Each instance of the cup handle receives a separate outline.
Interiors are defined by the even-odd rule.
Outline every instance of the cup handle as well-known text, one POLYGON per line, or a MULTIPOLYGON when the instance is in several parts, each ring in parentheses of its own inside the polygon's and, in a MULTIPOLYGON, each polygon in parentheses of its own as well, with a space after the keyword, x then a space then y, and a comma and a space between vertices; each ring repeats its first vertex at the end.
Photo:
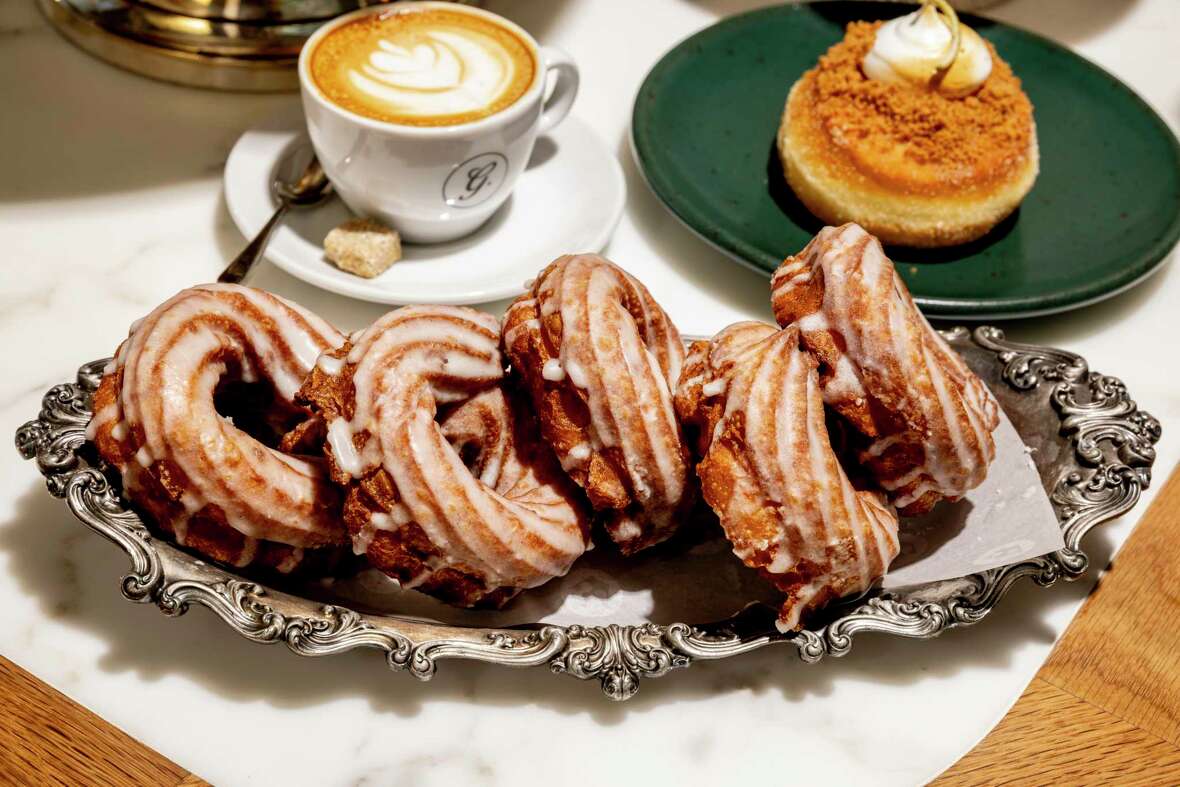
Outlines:
POLYGON ((570 56, 563 51, 553 47, 541 47, 541 53, 545 63, 546 76, 553 71, 556 76, 553 88, 543 105, 538 130, 538 134, 544 134, 556 127, 568 114, 578 91, 579 83, 579 72, 576 64, 570 56))

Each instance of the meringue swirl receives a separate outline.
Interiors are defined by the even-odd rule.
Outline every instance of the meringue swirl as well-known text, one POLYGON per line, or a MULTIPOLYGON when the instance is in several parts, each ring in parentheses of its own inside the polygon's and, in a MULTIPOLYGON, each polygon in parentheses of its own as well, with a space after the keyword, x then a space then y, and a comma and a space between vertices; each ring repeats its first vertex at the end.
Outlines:
POLYGON ((924 3, 920 9, 908 15, 890 20, 878 29, 873 47, 865 57, 862 67, 866 76, 877 81, 935 87, 940 93, 957 96, 966 95, 976 91, 986 80, 992 71, 992 58, 986 45, 976 33, 952 15, 944 17, 932 3, 924 3))

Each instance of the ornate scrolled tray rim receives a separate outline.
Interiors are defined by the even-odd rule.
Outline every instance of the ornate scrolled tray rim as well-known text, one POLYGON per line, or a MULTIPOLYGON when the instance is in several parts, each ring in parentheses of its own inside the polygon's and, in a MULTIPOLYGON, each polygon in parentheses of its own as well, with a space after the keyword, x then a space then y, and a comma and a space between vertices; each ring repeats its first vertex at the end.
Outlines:
POLYGON ((1030 448, 1061 525, 1065 549, 957 579, 873 593, 833 609, 821 626, 788 636, 773 627, 773 612, 757 605, 725 621, 696 625, 687 623, 589 626, 538 625, 511 629, 468 628, 393 616, 373 615, 280 592, 200 560, 152 535, 139 517, 124 504, 87 447, 84 430, 90 416, 90 399, 106 359, 81 366, 75 383, 58 384, 45 395, 39 416, 18 429, 16 445, 25 458, 35 459, 51 494, 64 499, 78 519, 125 551, 132 565, 122 581, 122 592, 129 600, 154 603, 168 615, 182 615, 193 603, 207 607, 238 633, 259 643, 282 642, 301 655, 325 655, 362 647, 383 651, 388 666, 428 680, 443 658, 467 658, 509 666, 548 665, 553 672, 599 681, 610 699, 625 700, 635 693, 641 678, 657 677, 698 660, 727 658, 772 644, 794 644, 805 663, 849 653, 854 635, 870 631, 915 638, 931 638, 950 628, 977 623, 991 611, 1014 582, 1026 576, 1043 587, 1082 576, 1089 563, 1080 543, 1090 528, 1128 512, 1149 484, 1161 425, 1136 405, 1119 379, 1090 371, 1084 358, 1064 350, 1008 342, 999 328, 987 326, 943 332, 991 387, 1030 448))

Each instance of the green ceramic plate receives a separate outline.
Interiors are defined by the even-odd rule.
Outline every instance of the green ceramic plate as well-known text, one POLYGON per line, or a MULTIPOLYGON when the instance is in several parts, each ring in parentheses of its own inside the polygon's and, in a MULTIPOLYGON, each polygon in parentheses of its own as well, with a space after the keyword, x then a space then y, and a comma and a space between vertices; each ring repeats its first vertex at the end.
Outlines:
MULTIPOLYGON (((891 248, 890 253, 920 306, 930 315, 976 319, 1027 316, 1075 308, 1108 297, 1137 283, 1158 267, 1180 236, 1180 146, 1164 122, 1125 85, 1106 72, 1044 37, 964 14, 964 20, 992 43, 1021 79, 1034 106, 1041 154, 1041 175, 1018 211, 977 242, 938 251, 891 248)), ((821 226, 785 185, 773 142, 790 85, 841 37, 847 21, 895 17, 913 9, 913 5, 873 2, 826 2, 772 7, 729 18, 676 45, 650 72, 636 97, 632 127, 635 158, 656 195, 694 232, 743 264, 770 273, 788 253, 796 253, 821 226)))

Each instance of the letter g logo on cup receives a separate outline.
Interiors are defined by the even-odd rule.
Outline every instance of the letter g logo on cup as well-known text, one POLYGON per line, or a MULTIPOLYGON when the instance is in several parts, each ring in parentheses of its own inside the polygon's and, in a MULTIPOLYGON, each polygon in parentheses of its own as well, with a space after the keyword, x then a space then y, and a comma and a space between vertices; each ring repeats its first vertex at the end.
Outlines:
POLYGON ((504 203, 528 161, 537 136, 556 126, 568 113, 578 89, 578 71, 572 60, 559 50, 540 46, 516 24, 481 9, 441 2, 413 2, 368 7, 327 22, 309 40, 300 55, 299 76, 308 132, 317 155, 339 196, 356 214, 375 217, 398 229, 407 242, 431 243, 452 240, 476 230, 504 203), (555 75, 548 99, 544 95, 549 73, 555 75))
POLYGON ((446 204, 453 207, 468 208, 477 206, 494 196, 503 184, 508 168, 508 159, 499 153, 483 153, 469 159, 456 167, 444 182, 443 189, 443 198, 446 204))

